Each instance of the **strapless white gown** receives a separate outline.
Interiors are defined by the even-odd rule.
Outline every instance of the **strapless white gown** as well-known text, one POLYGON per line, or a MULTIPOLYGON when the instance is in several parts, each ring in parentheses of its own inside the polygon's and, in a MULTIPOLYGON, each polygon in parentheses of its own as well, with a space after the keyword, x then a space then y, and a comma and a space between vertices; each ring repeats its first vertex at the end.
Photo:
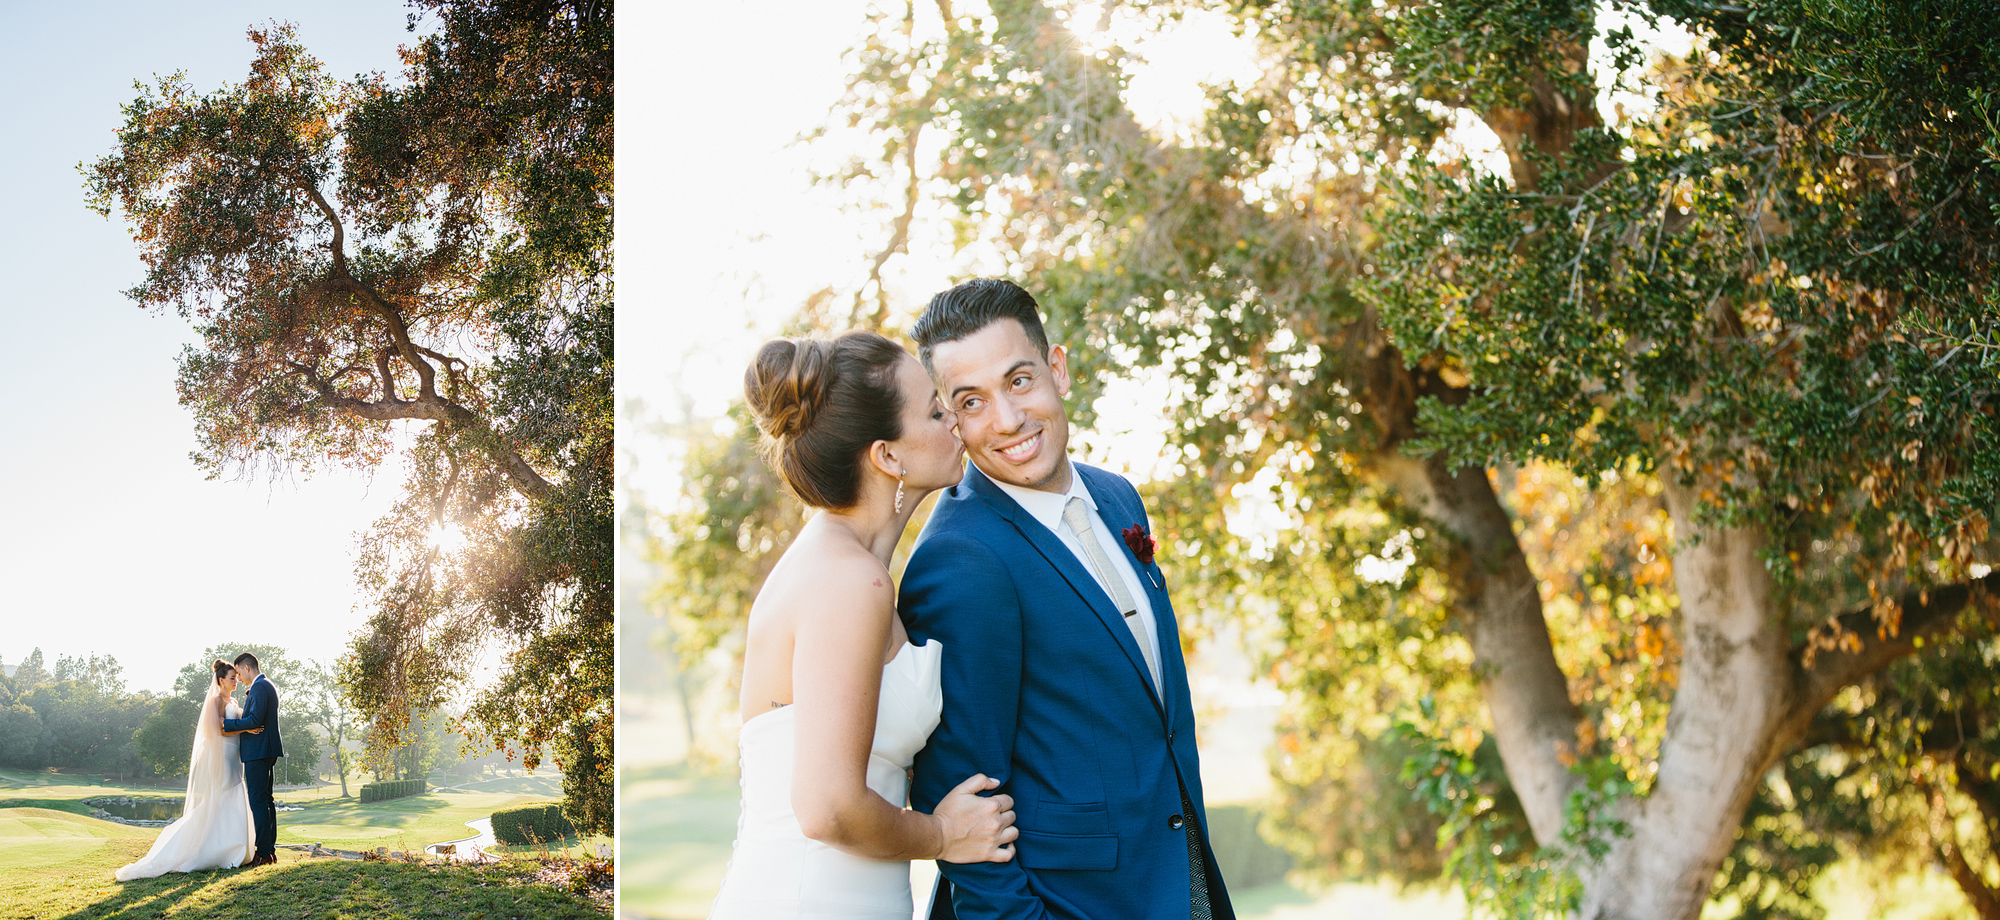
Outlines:
MULTIPOLYGON (((241 866, 254 856, 254 822, 249 808, 243 765, 239 756, 240 736, 223 736, 219 720, 204 717, 198 723, 191 753, 188 784, 182 816, 165 827, 144 857, 115 871, 114 877, 121 882, 172 873, 241 866)), ((240 718, 242 709, 233 701, 226 704, 225 718, 240 718)), ((209 713, 210 705, 205 702, 202 712, 209 713)))
MULTIPOLYGON (((909 861, 866 860, 804 837, 790 802, 795 759, 793 706, 762 713, 745 723, 740 736, 742 807, 734 853, 709 920, 910 920, 913 911, 909 861)), ((942 645, 935 640, 923 646, 905 645, 884 669, 867 776, 868 787, 899 808, 907 802, 907 770, 940 721, 942 700, 940 680, 942 645)))

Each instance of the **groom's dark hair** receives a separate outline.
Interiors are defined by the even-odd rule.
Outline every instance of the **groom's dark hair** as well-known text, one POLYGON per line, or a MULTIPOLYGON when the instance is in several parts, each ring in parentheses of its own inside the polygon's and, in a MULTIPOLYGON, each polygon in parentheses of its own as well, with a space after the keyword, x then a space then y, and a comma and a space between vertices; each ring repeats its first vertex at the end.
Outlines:
POLYGON ((243 666, 247 665, 249 668, 261 671, 257 658, 251 653, 245 652, 238 655, 234 660, 234 664, 238 666, 243 666))
POLYGON ((1010 318, 1018 321, 1039 354, 1047 356, 1049 345, 1037 302, 1025 289, 1005 279, 975 279, 955 286, 934 296, 910 330, 911 338, 919 344, 918 354, 927 371, 932 371, 932 353, 934 346, 968 337, 997 321, 1010 318))

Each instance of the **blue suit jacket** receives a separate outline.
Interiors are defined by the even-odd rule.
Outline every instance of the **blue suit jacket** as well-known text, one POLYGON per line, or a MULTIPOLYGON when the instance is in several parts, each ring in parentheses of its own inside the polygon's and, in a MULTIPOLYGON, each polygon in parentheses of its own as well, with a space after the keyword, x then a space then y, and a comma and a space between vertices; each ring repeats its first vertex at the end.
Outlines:
POLYGON ((243 715, 237 719, 224 719, 224 731, 242 731, 264 726, 262 733, 240 735, 240 760, 247 762, 284 757, 279 729, 278 698, 274 684, 262 674, 247 689, 243 715))
MULTIPOLYGON (((1193 716, 1176 621, 1158 567, 1133 560, 1155 612, 1163 687, 1156 694, 1132 631, 1092 575, 1058 538, 982 474, 969 469, 961 482, 941 496, 905 570, 898 607, 915 642, 939 639, 944 647, 942 720, 917 758, 910 802, 927 813, 954 787, 975 772, 995 777, 1014 800, 1020 834, 1012 863, 940 864, 957 918, 1153 918, 1189 916, 1187 833, 1171 824, 1184 811, 1179 791, 1184 783, 1197 817, 1204 814, 1193 716)), ((1113 532, 1148 523, 1137 492, 1123 477, 1078 464, 1073 466, 1113 532)), ((1234 918, 1219 875, 1210 871, 1210 888, 1216 918, 1234 918)))

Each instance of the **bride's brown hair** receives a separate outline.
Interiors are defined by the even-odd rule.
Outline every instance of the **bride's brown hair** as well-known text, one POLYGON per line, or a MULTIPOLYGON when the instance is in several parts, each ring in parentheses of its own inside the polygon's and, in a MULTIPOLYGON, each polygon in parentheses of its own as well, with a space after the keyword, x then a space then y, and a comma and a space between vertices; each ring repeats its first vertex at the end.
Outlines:
POLYGON ((222 679, 226 676, 232 676, 234 672, 234 666, 228 662, 219 659, 214 662, 213 670, 214 672, 214 682, 216 686, 219 686, 222 679))
POLYGON ((765 343, 744 375, 744 393, 764 437, 764 454, 793 493, 808 506, 841 510, 853 507, 858 500, 862 454, 874 440, 895 440, 901 436, 902 395, 896 380, 897 367, 908 354, 901 346, 877 333, 857 329, 830 340, 810 338, 778 339, 765 343))

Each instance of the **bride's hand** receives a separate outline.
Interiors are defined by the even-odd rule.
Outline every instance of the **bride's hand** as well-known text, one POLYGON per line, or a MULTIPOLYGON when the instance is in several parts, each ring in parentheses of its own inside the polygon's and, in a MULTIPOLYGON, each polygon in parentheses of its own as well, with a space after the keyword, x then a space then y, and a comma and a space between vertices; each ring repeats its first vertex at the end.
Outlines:
POLYGON ((978 793, 998 787, 1000 781, 976 773, 958 785, 940 801, 932 815, 939 821, 942 838, 938 859, 952 863, 1009 862, 1015 854, 1011 843, 1018 837, 1012 796, 1004 794, 983 797, 978 793))

